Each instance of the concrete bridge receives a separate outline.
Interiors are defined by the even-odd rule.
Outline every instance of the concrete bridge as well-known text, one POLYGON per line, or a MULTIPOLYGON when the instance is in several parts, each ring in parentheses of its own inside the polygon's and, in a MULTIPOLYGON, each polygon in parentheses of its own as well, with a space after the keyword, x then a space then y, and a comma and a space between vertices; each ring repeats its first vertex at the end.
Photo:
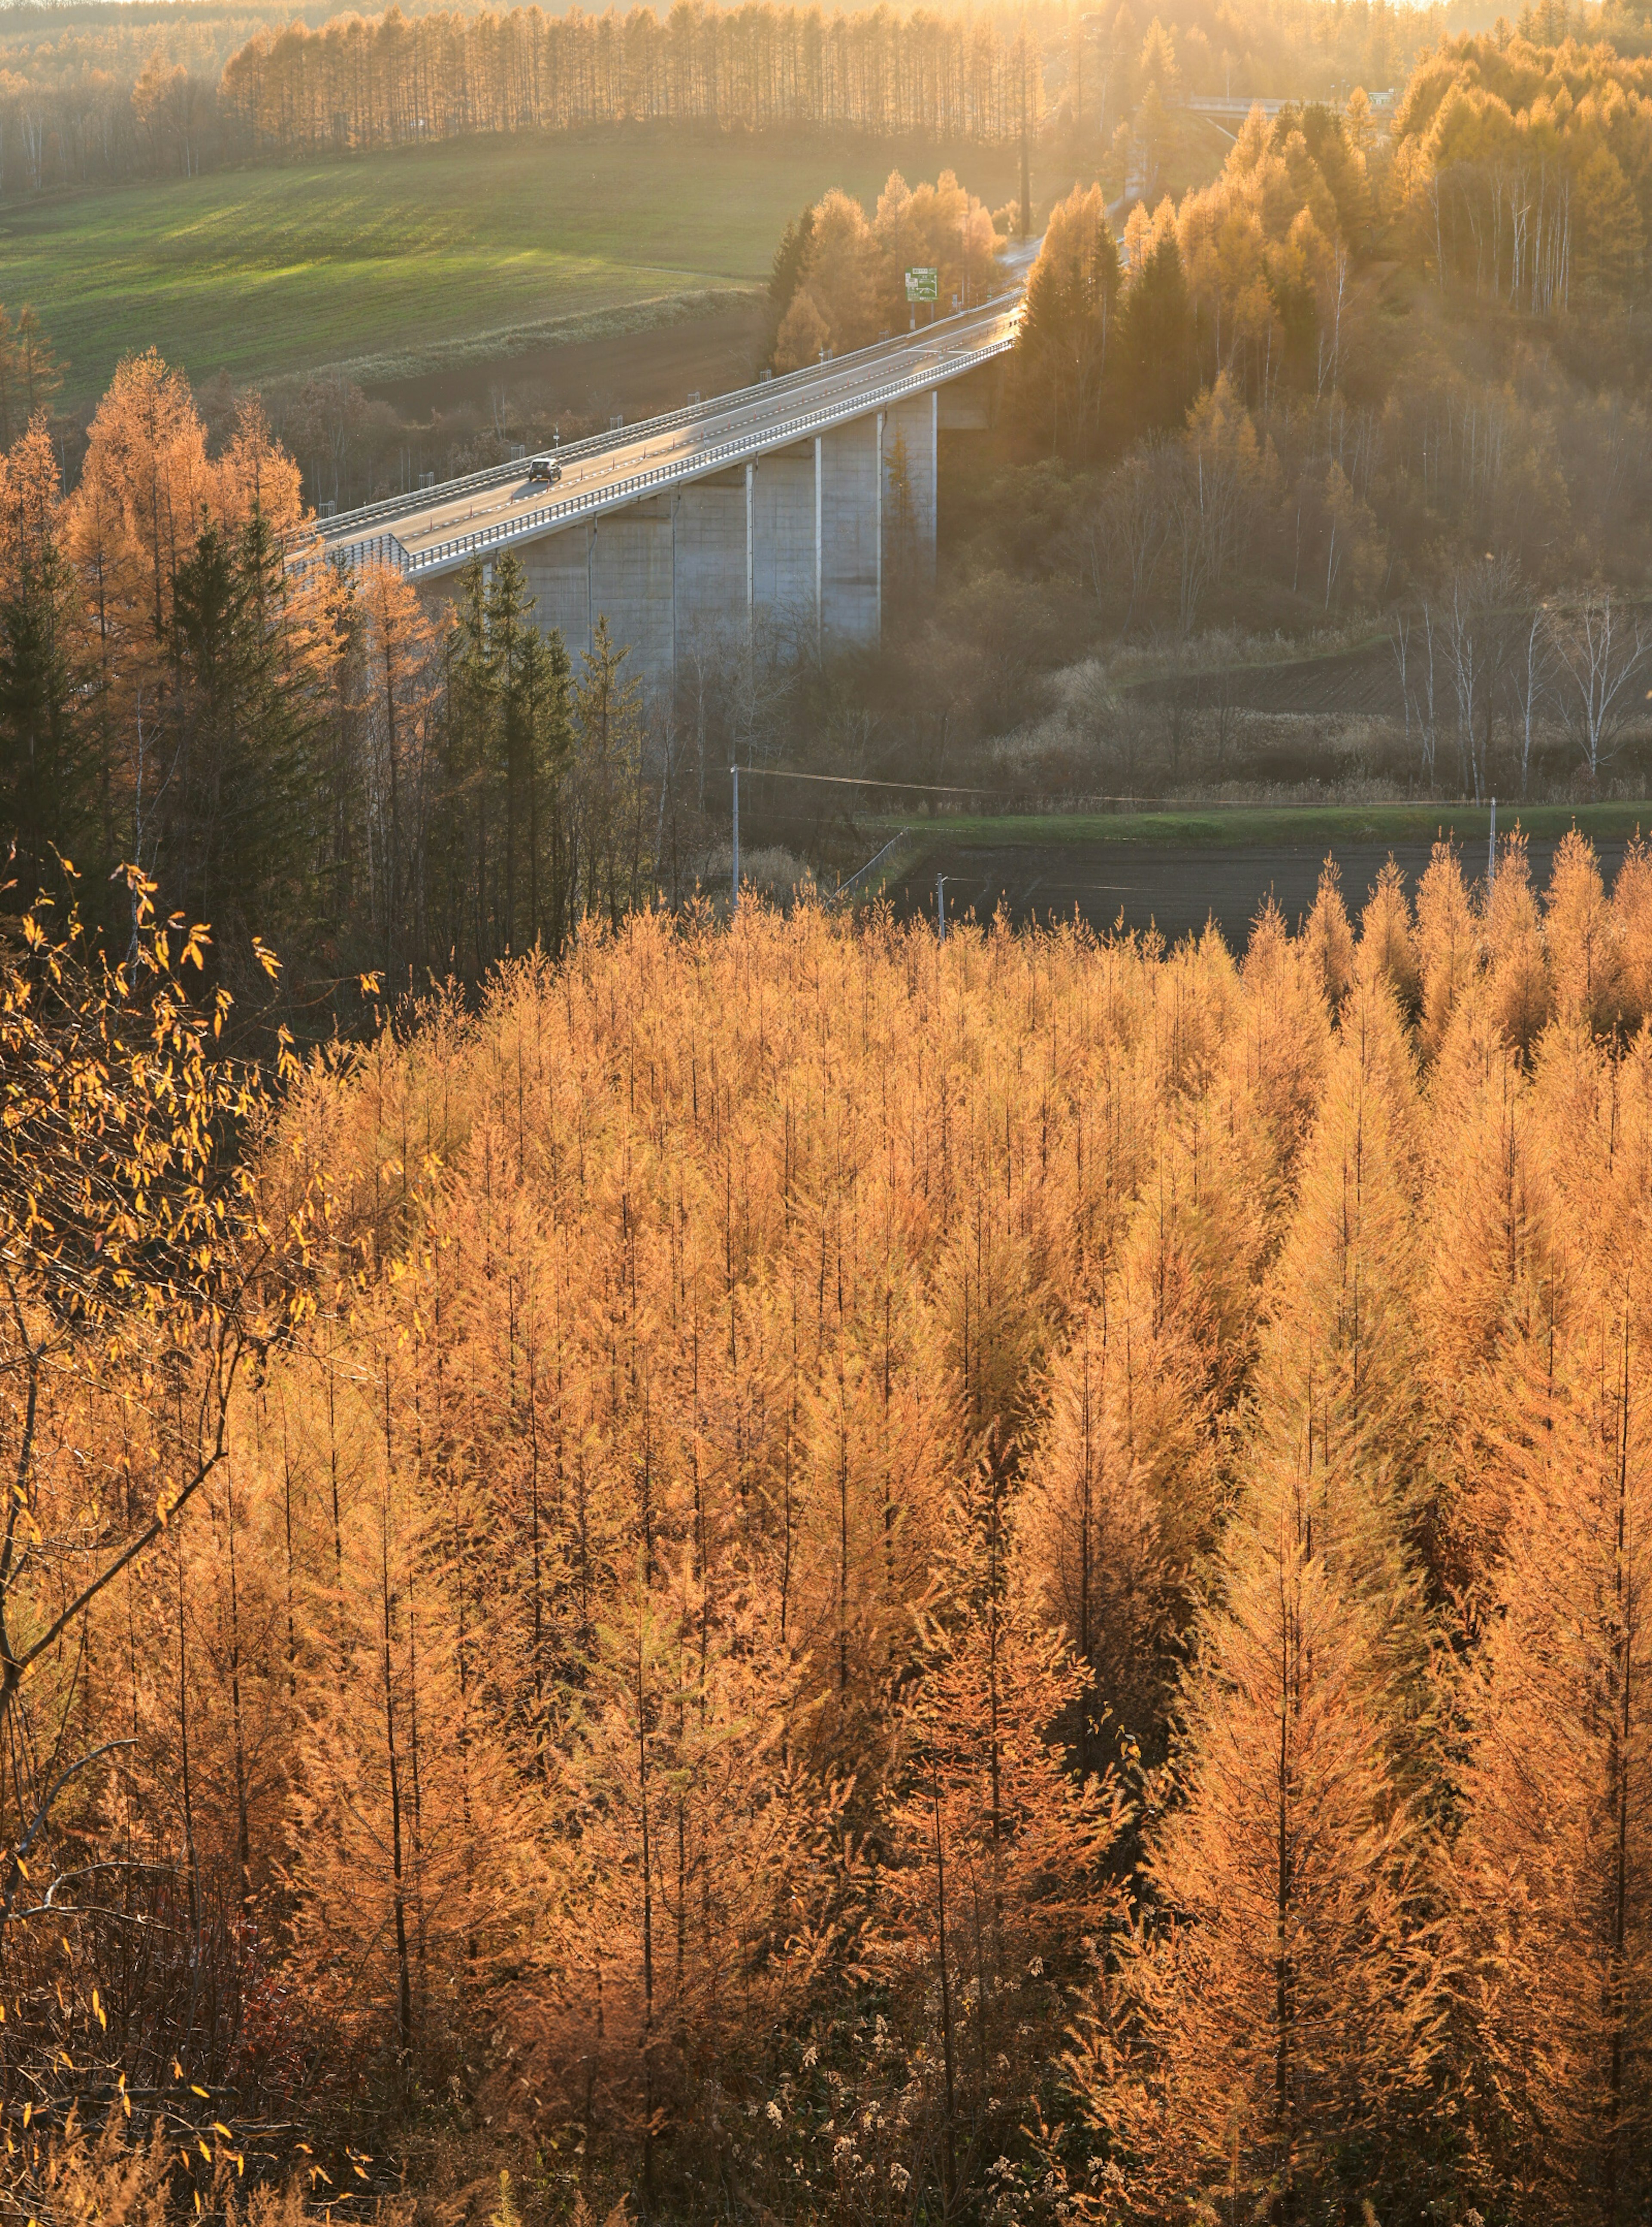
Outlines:
POLYGON ((346 565, 379 559, 436 595, 447 594, 473 556, 488 566, 507 549, 521 558, 540 627, 559 629, 573 651, 589 648, 598 617, 635 653, 635 669, 654 688, 673 687, 683 656, 694 647, 775 629, 804 647, 877 641, 887 590, 898 581, 934 577, 939 437, 989 424, 995 365, 1014 343, 1019 291, 929 327, 554 452, 563 476, 554 488, 529 480, 527 459, 325 521, 326 555, 346 565))
POLYGON ((1181 105, 1190 112, 1215 119, 1227 118, 1244 123, 1253 109, 1259 109, 1270 119, 1277 117, 1285 106, 1292 105, 1285 98, 1275 97, 1190 94, 1183 96, 1181 105))

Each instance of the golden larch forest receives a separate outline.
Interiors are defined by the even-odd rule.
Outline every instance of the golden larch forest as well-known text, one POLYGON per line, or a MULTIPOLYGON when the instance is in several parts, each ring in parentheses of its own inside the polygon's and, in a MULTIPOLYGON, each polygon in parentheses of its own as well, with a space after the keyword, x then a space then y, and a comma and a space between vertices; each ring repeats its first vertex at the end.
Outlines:
MULTIPOLYGON (((1609 897, 1588 844, 1571 835, 1540 903, 1516 835, 1484 904, 1442 844, 1411 902, 1391 866, 1351 921, 1332 869, 1299 935, 1268 909, 1247 947, 960 926, 948 935, 747 906, 730 929, 647 914, 499 973, 479 1008, 443 1000, 240 1101, 169 985, 182 962, 155 925, 147 985, 170 1017, 132 1067, 153 1118, 123 1133, 144 1200, 102 1223, 68 1093, 28 1062, 43 977, 12 965, 6 1008, 13 1107, 28 1072, 41 1187, 9 1253, 5 1426, 17 1512, 6 1535, 8 1835, 58 1758, 93 1753, 9 1873, 5 2069, 56 2134, 38 2186, 91 2187, 108 2166, 61 2110, 105 2080, 224 2213, 237 2217, 234 2159, 286 2154, 318 2202, 376 2190, 375 2124, 416 2097, 508 2178, 501 2217, 633 2189, 650 2214, 1020 2219, 1635 2218, 1652 2194, 1652 1426, 1645 1359, 1652 1336, 1652 855, 1634 845, 1609 897), (176 2109, 233 2090, 241 2122, 209 2128, 179 2145, 176 2109), (208 1135, 238 1120, 243 1174, 216 1190, 208 1135), (73 1618, 61 1612, 114 1539, 134 1550, 73 1618), (172 1119, 195 1133, 195 1158, 144 1154, 172 1119)), ((34 925, 66 1003, 74 954, 34 925)))

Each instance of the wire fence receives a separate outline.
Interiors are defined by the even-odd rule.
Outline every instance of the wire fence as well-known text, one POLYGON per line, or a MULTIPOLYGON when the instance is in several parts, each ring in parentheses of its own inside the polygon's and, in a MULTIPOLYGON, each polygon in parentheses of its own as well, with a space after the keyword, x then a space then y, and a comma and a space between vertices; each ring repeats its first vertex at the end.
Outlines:
MULTIPOLYGON (((1328 814, 1415 812, 1424 815, 1459 811, 1493 812, 1497 800, 1489 795, 1477 798, 1467 794, 1363 799, 1284 799, 1099 792, 1064 794, 1058 799, 1030 795, 1025 789, 994 788, 985 785, 941 784, 859 775, 826 774, 755 763, 739 768, 743 778, 760 777, 887 793, 893 795, 967 798, 1009 807, 1000 817, 1077 818, 1088 814, 1149 814, 1177 812, 1208 814, 1292 814, 1324 818, 1328 814)), ((1502 811, 1520 810, 1503 799, 1502 811)), ((1545 807, 1528 803, 1528 811, 1545 807)), ((1548 808, 1587 809, 1569 806, 1548 808)))
POLYGON ((869 860, 845 882, 841 883, 827 902, 831 903, 839 903, 851 895, 909 836, 910 830, 904 826, 869 860))

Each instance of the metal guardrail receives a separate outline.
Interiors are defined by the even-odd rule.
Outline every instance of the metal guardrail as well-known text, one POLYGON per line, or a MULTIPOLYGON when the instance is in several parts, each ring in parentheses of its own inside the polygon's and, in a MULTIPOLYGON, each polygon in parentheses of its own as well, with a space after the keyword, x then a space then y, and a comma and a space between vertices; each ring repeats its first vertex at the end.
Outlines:
POLYGON ((1253 109, 1260 108, 1266 117, 1275 118, 1285 107, 1294 105, 1288 98, 1268 96, 1206 96, 1195 94, 1183 97, 1181 105, 1190 112, 1211 117, 1224 116, 1247 118, 1253 109))
POLYGON ((341 547, 328 546, 324 552, 328 561, 356 569, 369 562, 377 562, 405 573, 410 553, 395 534, 386 533, 362 538, 341 547))
MULTIPOLYGON (((786 393, 819 377, 823 368, 839 370, 866 363, 880 354, 896 354, 909 349, 915 335, 903 333, 829 360, 826 367, 817 363, 636 424, 623 430, 624 443, 725 415, 761 386, 765 394, 786 393)), ((521 477, 528 459, 522 459, 361 507, 326 521, 326 537, 330 546, 341 533, 349 531, 360 539, 362 529, 469 494, 482 493, 521 477)), ((1023 290, 1016 284, 978 304, 924 329, 924 337, 950 327, 960 333, 967 325, 1003 313, 1023 290)), ((562 462, 580 460, 616 445, 616 435, 610 431, 534 454, 562 462)))
MULTIPOLYGON (((783 441, 771 430, 760 430, 616 482, 443 541, 425 551, 409 551, 392 535, 373 537, 400 552, 399 558, 386 552, 379 561, 395 564, 405 577, 416 577, 446 570, 485 550, 497 550, 577 519, 633 502, 654 488, 692 480, 817 430, 822 431, 936 383, 937 374, 948 379, 1007 351, 1015 343, 1013 335, 1000 336, 975 348, 960 348, 943 356, 944 370, 934 363, 902 379, 847 397, 836 405, 787 419, 783 441)), ((329 546, 322 552, 328 561, 352 563, 354 552, 366 545, 360 541, 344 546, 329 546)))

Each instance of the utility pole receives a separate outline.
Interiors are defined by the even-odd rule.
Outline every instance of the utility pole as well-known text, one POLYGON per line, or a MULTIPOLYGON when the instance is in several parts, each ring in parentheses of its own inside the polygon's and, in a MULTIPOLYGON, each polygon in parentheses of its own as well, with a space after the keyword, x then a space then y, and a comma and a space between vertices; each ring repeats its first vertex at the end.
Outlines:
POLYGON ((1494 794, 1490 800, 1490 815, 1487 884, 1487 902, 1489 909, 1495 877, 1495 863, 1496 801, 1494 794))
POLYGON ((946 920, 944 904, 944 885, 947 877, 938 874, 936 883, 937 915, 939 935, 939 941, 944 944, 946 932, 946 920))
POLYGON ((731 915, 737 914, 740 883, 740 856, 738 769, 737 764, 730 767, 732 784, 732 859, 731 879, 731 915))

